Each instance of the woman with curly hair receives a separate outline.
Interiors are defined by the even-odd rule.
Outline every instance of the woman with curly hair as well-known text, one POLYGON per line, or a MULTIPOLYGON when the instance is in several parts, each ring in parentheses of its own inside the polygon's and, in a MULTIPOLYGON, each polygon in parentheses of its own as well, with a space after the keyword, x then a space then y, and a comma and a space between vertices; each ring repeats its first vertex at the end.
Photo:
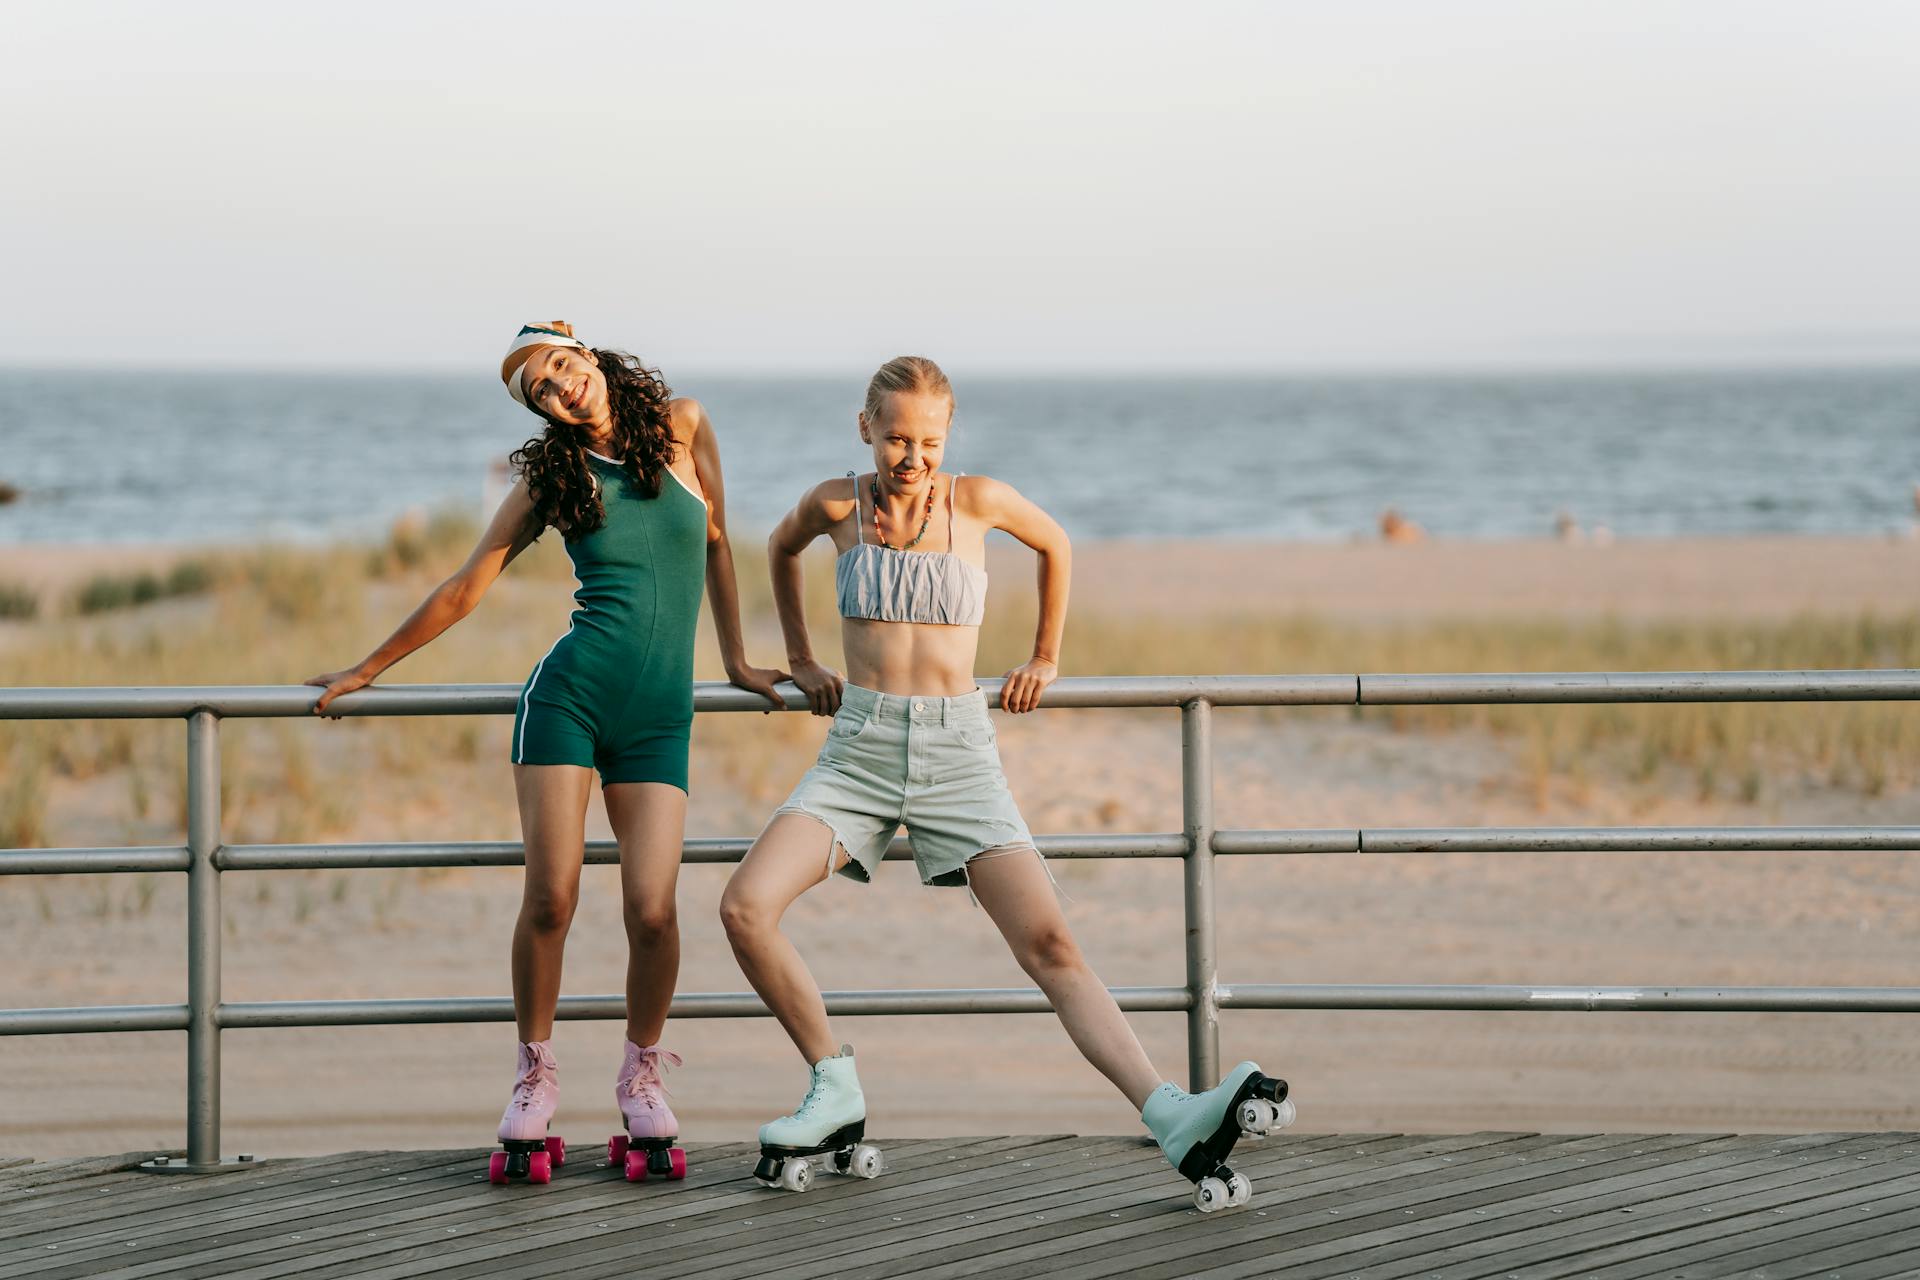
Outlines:
POLYGON ((469 614, 496 577, 549 526, 561 534, 579 582, 569 627, 534 667, 520 695, 510 748, 527 865, 523 899, 512 942, 512 974, 518 1041, 516 1081, 489 1169, 494 1182, 516 1175, 546 1182, 565 1145, 548 1133, 557 1101, 557 1068, 549 1042, 560 988, 564 942, 577 904, 591 776, 597 770, 620 857, 623 916, 628 937, 627 1042, 614 1096, 627 1125, 610 1142, 610 1157, 638 1181, 651 1172, 684 1176, 676 1121, 664 1097, 661 1070, 680 1061, 659 1043, 678 974, 679 946, 675 896, 686 814, 694 639, 704 580, 728 679, 781 705, 773 687, 786 673, 751 666, 745 658, 717 443, 707 413, 693 398, 673 398, 660 375, 621 351, 588 347, 562 322, 523 326, 500 365, 509 396, 545 420, 546 428, 512 455, 520 476, 464 565, 431 593, 388 639, 352 669, 315 676, 318 715, 469 614))

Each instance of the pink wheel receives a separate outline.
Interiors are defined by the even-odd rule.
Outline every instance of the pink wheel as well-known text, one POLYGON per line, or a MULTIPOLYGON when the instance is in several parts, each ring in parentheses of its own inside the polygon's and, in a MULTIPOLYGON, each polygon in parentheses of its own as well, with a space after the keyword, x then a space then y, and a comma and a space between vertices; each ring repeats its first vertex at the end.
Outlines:
POLYGON ((536 1184, 548 1184, 552 1179, 552 1157, 543 1150, 530 1154, 527 1181, 536 1184))
POLYGON ((607 1146, 608 1165, 618 1167, 624 1165, 625 1157, 629 1147, 630 1140, 627 1134, 616 1134, 609 1138, 607 1146))
POLYGON ((648 1175, 647 1153, 641 1150, 630 1148, 625 1155, 625 1179, 630 1182, 644 1182, 648 1175))
POLYGON ((488 1167, 488 1176, 490 1183, 497 1185, 507 1183, 506 1168, 507 1157, 504 1151, 496 1151, 490 1157, 488 1167))
POLYGON ((685 1178, 687 1173, 686 1156, 684 1151, 676 1147, 668 1150, 666 1154, 670 1163, 670 1167, 665 1176, 671 1180, 681 1180, 685 1178))
POLYGON ((552 1166, 556 1168, 563 1166, 566 1160, 566 1145, 563 1138, 556 1136, 548 1136, 545 1141, 546 1151, 550 1157, 552 1166))

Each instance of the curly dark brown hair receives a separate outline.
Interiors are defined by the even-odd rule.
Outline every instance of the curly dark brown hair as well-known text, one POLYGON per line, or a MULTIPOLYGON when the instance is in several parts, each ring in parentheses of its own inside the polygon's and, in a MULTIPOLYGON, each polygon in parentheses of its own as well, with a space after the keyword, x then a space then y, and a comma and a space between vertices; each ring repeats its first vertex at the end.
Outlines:
MULTIPOLYGON (((658 497, 663 476, 677 449, 670 422, 671 389, 657 370, 646 368, 638 358, 623 351, 593 348, 606 381, 613 428, 609 446, 632 483, 648 498, 658 497)), ((511 465, 525 479, 540 532, 554 526, 569 543, 603 527, 606 513, 586 459, 587 437, 582 427, 555 421, 542 413, 548 424, 543 434, 530 439, 510 456, 511 465)))

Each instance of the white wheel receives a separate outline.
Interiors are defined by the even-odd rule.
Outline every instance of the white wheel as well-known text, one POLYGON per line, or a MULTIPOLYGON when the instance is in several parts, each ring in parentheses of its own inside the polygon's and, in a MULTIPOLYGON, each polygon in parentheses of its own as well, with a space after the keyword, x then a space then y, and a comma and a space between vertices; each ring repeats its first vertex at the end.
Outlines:
POLYGON ((783 1167, 780 1180, 782 1188, 794 1192, 804 1192, 811 1186, 813 1175, 813 1169, 810 1162, 801 1158, 789 1158, 783 1167))
POLYGON ((853 1149, 849 1171, 852 1175, 864 1179, 871 1179, 879 1176, 885 1171, 885 1157, 879 1148, 870 1145, 862 1144, 853 1149))
POLYGON ((1262 1098, 1247 1098, 1237 1108, 1236 1119, 1244 1137, 1261 1138, 1276 1126, 1278 1111, 1274 1104, 1262 1098))
POLYGON ((1193 1197, 1196 1208, 1203 1213, 1210 1213, 1225 1207, 1230 1203, 1228 1186, 1223 1180, 1213 1177, 1205 1177, 1196 1184, 1193 1197))
POLYGON ((1229 1204, 1235 1206, 1244 1206, 1250 1202, 1252 1194, 1251 1182, 1243 1175, 1236 1173, 1227 1182, 1229 1204))
POLYGON ((1276 1113, 1276 1117, 1272 1128, 1277 1129, 1287 1128, 1295 1122, 1296 1116, 1295 1106, 1291 1099, 1284 1099, 1274 1105, 1276 1113))

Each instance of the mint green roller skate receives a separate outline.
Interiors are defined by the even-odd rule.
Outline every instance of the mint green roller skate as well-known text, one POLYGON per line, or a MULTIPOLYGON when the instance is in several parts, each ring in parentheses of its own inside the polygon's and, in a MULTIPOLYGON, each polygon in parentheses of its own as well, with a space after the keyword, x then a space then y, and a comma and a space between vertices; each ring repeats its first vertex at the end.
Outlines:
POLYGON ((1249 1180, 1224 1164, 1239 1138, 1262 1138, 1293 1123, 1295 1116, 1286 1081, 1263 1075, 1252 1061, 1239 1063, 1214 1089, 1192 1095, 1167 1082, 1149 1096, 1141 1116, 1171 1165, 1195 1185, 1194 1204, 1202 1213, 1249 1204, 1252 1192, 1249 1180))
POLYGON ((811 1187, 815 1166, 825 1167, 825 1156, 831 1155, 835 1171, 867 1179, 878 1177, 886 1168, 881 1150, 863 1142, 865 1115, 864 1097, 856 1075, 852 1047, 844 1044, 839 1055, 814 1063, 809 1090, 796 1112, 763 1125, 759 1131, 761 1154, 753 1175, 763 1185, 801 1193, 811 1187))

